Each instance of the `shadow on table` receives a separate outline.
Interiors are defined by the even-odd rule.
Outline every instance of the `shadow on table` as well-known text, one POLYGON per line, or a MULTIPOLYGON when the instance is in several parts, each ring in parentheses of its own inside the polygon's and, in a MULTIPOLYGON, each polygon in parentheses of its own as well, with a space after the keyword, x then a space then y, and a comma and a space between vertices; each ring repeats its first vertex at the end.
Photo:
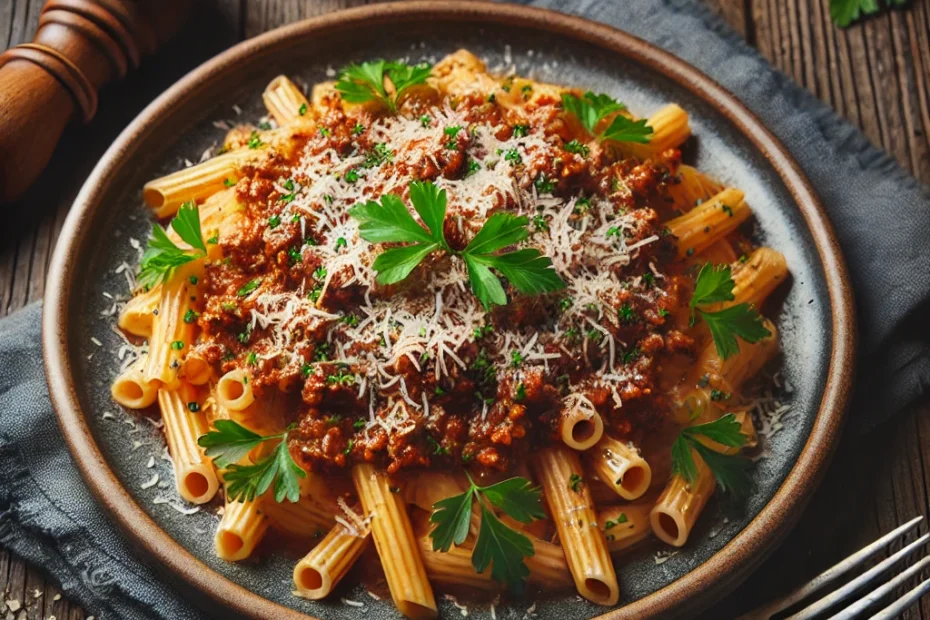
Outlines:
POLYGON ((154 55, 143 59, 138 70, 130 72, 124 80, 107 85, 101 90, 98 113, 88 126, 73 122, 66 130, 48 166, 24 196, 12 204, 4 206, 4 225, 0 230, 0 251, 17 241, 23 233, 46 215, 56 213, 60 207, 70 206, 91 171, 108 147, 144 107, 185 74, 206 60, 239 41, 241 37, 241 25, 236 17, 223 13, 220 6, 198 2, 187 25, 154 55))

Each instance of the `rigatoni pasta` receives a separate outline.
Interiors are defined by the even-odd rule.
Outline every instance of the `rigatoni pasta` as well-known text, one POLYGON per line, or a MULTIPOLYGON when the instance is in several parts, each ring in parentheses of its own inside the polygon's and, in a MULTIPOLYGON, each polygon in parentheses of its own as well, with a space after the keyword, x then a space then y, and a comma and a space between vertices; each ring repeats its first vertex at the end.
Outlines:
POLYGON ((261 95, 269 116, 216 137, 228 151, 145 184, 143 198, 157 219, 172 218, 169 226, 156 225, 141 260, 138 289, 119 313, 118 326, 143 347, 112 384, 113 400, 133 410, 158 404, 183 500, 203 504, 220 492, 225 506, 214 538, 218 557, 234 562, 268 553, 267 532, 300 550, 293 574, 296 596, 330 599, 355 563, 379 561, 395 606, 409 618, 437 617, 437 593, 479 591, 488 599, 530 583, 542 596, 571 588, 596 605, 615 606, 622 598, 614 561, 650 536, 680 548, 715 491, 738 494, 747 483, 742 452, 760 444, 751 413, 754 378, 778 355, 778 331, 759 311, 789 277, 787 260, 773 248, 756 247, 748 229, 753 196, 679 161, 691 128, 687 111, 673 103, 640 117, 610 94, 490 72, 478 56, 461 49, 433 65, 380 60, 345 66, 334 80, 315 84, 308 97, 288 76, 276 76, 261 95))

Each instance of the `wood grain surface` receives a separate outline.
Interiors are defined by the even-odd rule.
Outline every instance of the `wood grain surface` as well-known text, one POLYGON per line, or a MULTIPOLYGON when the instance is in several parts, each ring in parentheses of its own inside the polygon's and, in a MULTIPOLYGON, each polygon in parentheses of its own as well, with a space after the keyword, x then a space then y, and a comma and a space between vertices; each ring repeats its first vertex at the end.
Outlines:
MULTIPOLYGON (((906 9, 882 14, 841 31, 830 24, 826 0, 706 0, 743 36, 775 65, 851 121, 920 180, 930 185, 930 0, 915 0, 906 9)), ((103 90, 98 116, 90 127, 71 126, 51 164, 34 188, 6 213, 15 214, 0 232, 0 317, 42 297, 49 257, 69 206, 92 167, 119 132, 152 98, 197 64, 237 41, 293 21, 345 7, 366 4, 367 0, 213 0, 201 3, 192 27, 128 78, 103 90)), ((730 618, 795 586, 910 517, 930 512, 930 405, 922 403, 864 439, 845 440, 799 525, 786 541, 744 585, 706 614, 707 618, 730 618)), ((69 602, 42 572, 0 549, 0 618, 78 620, 88 618, 80 607, 69 602), (2 603, 15 600, 23 607, 14 614, 6 614, 2 603)), ((0 48, 32 39, 43 0, 0 0, 0 48)), ((930 601, 926 596, 920 606, 910 609, 904 618, 930 618, 930 601)))

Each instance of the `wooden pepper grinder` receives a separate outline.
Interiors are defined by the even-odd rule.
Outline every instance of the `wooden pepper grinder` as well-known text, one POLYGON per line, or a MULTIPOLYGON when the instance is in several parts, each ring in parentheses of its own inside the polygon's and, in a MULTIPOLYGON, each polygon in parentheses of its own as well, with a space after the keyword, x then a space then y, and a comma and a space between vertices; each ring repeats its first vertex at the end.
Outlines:
POLYGON ((141 57, 151 54, 181 26, 191 0, 48 0, 44 6, 33 42, 19 45, 0 54, 0 202, 10 202, 23 193, 46 166, 65 127, 73 117, 87 124, 96 113, 98 91, 106 83, 124 77, 128 70, 137 68, 141 57))

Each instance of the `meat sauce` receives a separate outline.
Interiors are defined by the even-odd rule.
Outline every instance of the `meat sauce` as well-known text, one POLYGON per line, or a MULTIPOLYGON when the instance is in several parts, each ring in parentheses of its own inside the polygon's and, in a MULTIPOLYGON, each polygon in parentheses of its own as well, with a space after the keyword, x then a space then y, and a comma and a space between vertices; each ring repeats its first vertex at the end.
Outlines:
MULTIPOLYGON (((294 134, 289 155, 270 155, 248 170, 234 187, 246 217, 234 233, 217 239, 225 257, 206 266, 204 308, 197 322, 203 333, 194 351, 220 370, 247 369, 257 397, 279 389, 295 395, 290 450, 299 463, 313 471, 342 468, 359 461, 373 462, 393 473, 406 468, 471 466, 479 473, 508 472, 537 446, 558 440, 559 421, 567 395, 583 394, 603 418, 608 435, 637 441, 666 423, 668 405, 656 385, 668 355, 693 355, 694 342, 684 333, 691 282, 662 223, 673 216, 667 189, 675 182, 680 153, 672 149, 647 162, 619 156, 590 141, 583 150, 566 146, 583 137, 567 123, 559 101, 542 97, 517 110, 468 97, 433 105, 408 103, 399 114, 422 122, 424 129, 442 126, 453 107, 458 129, 443 128, 442 137, 413 137, 409 148, 390 149, 377 138, 376 125, 385 120, 369 113, 345 114, 336 99, 318 122, 294 134), (350 336, 374 304, 392 302, 415 316, 433 316, 435 291, 421 283, 456 268, 451 257, 434 252, 401 285, 377 286, 340 258, 365 240, 335 236, 332 220, 351 232, 350 203, 338 190, 362 187, 363 200, 376 200, 389 189, 409 201, 403 187, 411 180, 449 183, 450 209, 443 228, 451 248, 465 248, 482 217, 457 201, 454 189, 490 166, 509 169, 520 196, 487 190, 487 213, 504 209, 529 216, 530 245, 557 227, 577 237, 570 250, 579 273, 608 274, 612 285, 597 295, 597 302, 579 307, 568 291, 538 296, 523 295, 502 279, 509 303, 494 308, 456 350, 444 354, 450 359, 437 373, 438 356, 426 353, 391 356, 399 337, 389 326, 365 341, 350 336), (612 243, 639 246, 622 262, 585 265, 585 231, 600 223, 622 221, 606 238, 612 243), (268 313, 262 301, 277 297, 310 300, 317 310, 311 319, 292 321, 286 333, 255 318, 268 313), (532 140, 509 151, 484 153, 485 134, 502 143, 526 133, 532 140), (316 178, 301 162, 326 157, 340 177, 316 178), (532 357, 501 343, 511 337, 524 343, 535 334, 532 357), (309 201, 304 196, 321 183, 333 185, 334 192, 309 201)), ((382 248, 358 250, 367 267, 382 248)))

